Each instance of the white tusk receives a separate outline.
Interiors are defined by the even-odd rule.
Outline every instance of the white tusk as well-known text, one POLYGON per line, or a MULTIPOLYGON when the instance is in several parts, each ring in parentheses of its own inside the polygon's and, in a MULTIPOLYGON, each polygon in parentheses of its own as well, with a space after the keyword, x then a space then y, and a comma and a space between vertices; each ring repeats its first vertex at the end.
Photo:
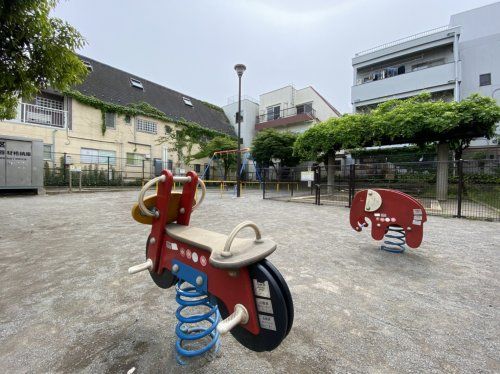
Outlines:
POLYGON ((136 265, 129 268, 128 271, 129 274, 134 274, 145 270, 149 270, 152 269, 153 265, 153 261, 150 259, 147 260, 147 261, 141 264, 136 265))
POLYGON ((247 324, 249 317, 248 312, 244 306, 240 304, 236 304, 235 307, 234 312, 221 322, 217 326, 217 331, 222 335, 228 332, 236 326, 240 324, 247 324))

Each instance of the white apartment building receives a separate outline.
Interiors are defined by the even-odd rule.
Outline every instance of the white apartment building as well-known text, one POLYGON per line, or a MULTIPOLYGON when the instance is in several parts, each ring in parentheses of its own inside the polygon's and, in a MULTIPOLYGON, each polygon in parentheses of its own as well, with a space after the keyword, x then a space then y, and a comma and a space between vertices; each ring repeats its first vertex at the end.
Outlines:
MULTIPOLYGON (((430 92, 434 97, 459 101, 475 92, 494 98, 500 103, 500 2, 452 15, 448 25, 397 40, 357 53, 352 60, 353 72, 353 85, 351 91, 351 100, 354 113, 372 109, 379 103, 389 99, 409 97, 424 92, 430 92)), ((471 146, 496 147, 496 140, 477 139, 471 146)))
MULTIPOLYGON (((256 119, 259 113, 259 107, 258 100, 244 94, 241 99, 241 113, 242 117, 241 126, 242 147, 250 147, 255 134, 255 127, 256 119)), ((238 95, 228 98, 228 104, 222 107, 226 116, 233 127, 236 134, 238 130, 236 120, 236 114, 238 110, 238 95)))

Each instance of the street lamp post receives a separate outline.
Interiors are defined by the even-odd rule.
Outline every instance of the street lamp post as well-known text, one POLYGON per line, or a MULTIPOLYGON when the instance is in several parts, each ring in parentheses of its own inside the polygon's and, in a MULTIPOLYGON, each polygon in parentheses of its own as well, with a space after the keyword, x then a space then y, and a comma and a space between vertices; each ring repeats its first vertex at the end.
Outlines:
POLYGON ((242 64, 237 64, 233 67, 237 73, 239 81, 238 104, 238 111, 236 115, 236 121, 238 126, 237 137, 238 135, 237 145, 238 143, 237 152, 237 170, 236 174, 237 192, 237 197, 240 198, 240 185, 241 157, 241 105, 241 78, 243 74, 246 69, 246 66, 242 64))

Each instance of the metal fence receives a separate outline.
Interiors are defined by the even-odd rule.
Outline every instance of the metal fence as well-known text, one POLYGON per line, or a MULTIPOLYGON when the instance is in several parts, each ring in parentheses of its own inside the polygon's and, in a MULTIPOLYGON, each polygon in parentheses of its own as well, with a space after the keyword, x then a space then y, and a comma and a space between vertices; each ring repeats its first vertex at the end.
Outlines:
MULTIPOLYGON (((88 149, 86 153, 66 153, 44 152, 44 186, 48 187, 85 188, 97 187, 140 186, 146 181, 160 174, 163 169, 171 170, 175 175, 184 175, 188 170, 193 170, 201 176, 205 173, 204 179, 207 187, 223 191, 232 191, 236 181, 236 172, 233 168, 224 176, 223 166, 219 163, 214 163, 210 166, 206 163, 196 163, 192 165, 177 164, 171 161, 164 162, 160 159, 150 158, 144 158, 143 155, 132 153, 126 158, 116 157, 108 152, 88 149)), ((244 171, 241 176, 245 189, 259 189, 257 171, 244 171)))
POLYGON ((89 154, 78 154, 64 153, 44 152, 44 187, 81 187, 130 186, 134 186, 141 185, 144 180, 152 178, 158 169, 173 167, 162 162, 158 166, 156 160, 133 157, 121 158, 103 153, 89 154))
POLYGON ((356 192, 369 188, 382 188, 395 189, 406 193, 418 199, 424 206, 429 214, 456 217, 462 217, 496 221, 500 221, 500 160, 463 160, 446 162, 428 161, 424 162, 372 163, 345 165, 301 167, 276 170, 271 168, 262 171, 263 179, 263 198, 323 205, 336 205, 349 207, 356 192))

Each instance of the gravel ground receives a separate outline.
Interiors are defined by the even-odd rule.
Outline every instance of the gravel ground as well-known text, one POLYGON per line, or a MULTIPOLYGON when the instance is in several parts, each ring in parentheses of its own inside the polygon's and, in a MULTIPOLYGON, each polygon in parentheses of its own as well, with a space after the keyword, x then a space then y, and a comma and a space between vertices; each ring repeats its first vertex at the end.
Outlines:
POLYGON ((6 373, 35 373, 50 372, 125 373, 134 366, 137 373, 198 372, 242 373, 337 372, 363 373, 440 372, 500 372, 500 280, 500 223, 429 217, 422 246, 399 255, 380 251, 368 232, 357 233, 349 227, 347 208, 270 201, 251 194, 238 200, 212 193, 192 218, 192 225, 228 234, 238 222, 250 219, 259 224, 264 234, 278 242, 278 250, 269 258, 289 282, 295 305, 295 323, 290 333, 277 350, 258 354, 245 349, 229 335, 223 337, 220 356, 211 362, 197 362, 187 368, 178 367, 174 356, 175 291, 158 289, 145 272, 129 277, 127 268, 144 260, 144 249, 149 227, 135 222, 129 216, 138 192, 120 192, 11 197, 0 198, 2 222, 0 228, 0 369, 6 373))

